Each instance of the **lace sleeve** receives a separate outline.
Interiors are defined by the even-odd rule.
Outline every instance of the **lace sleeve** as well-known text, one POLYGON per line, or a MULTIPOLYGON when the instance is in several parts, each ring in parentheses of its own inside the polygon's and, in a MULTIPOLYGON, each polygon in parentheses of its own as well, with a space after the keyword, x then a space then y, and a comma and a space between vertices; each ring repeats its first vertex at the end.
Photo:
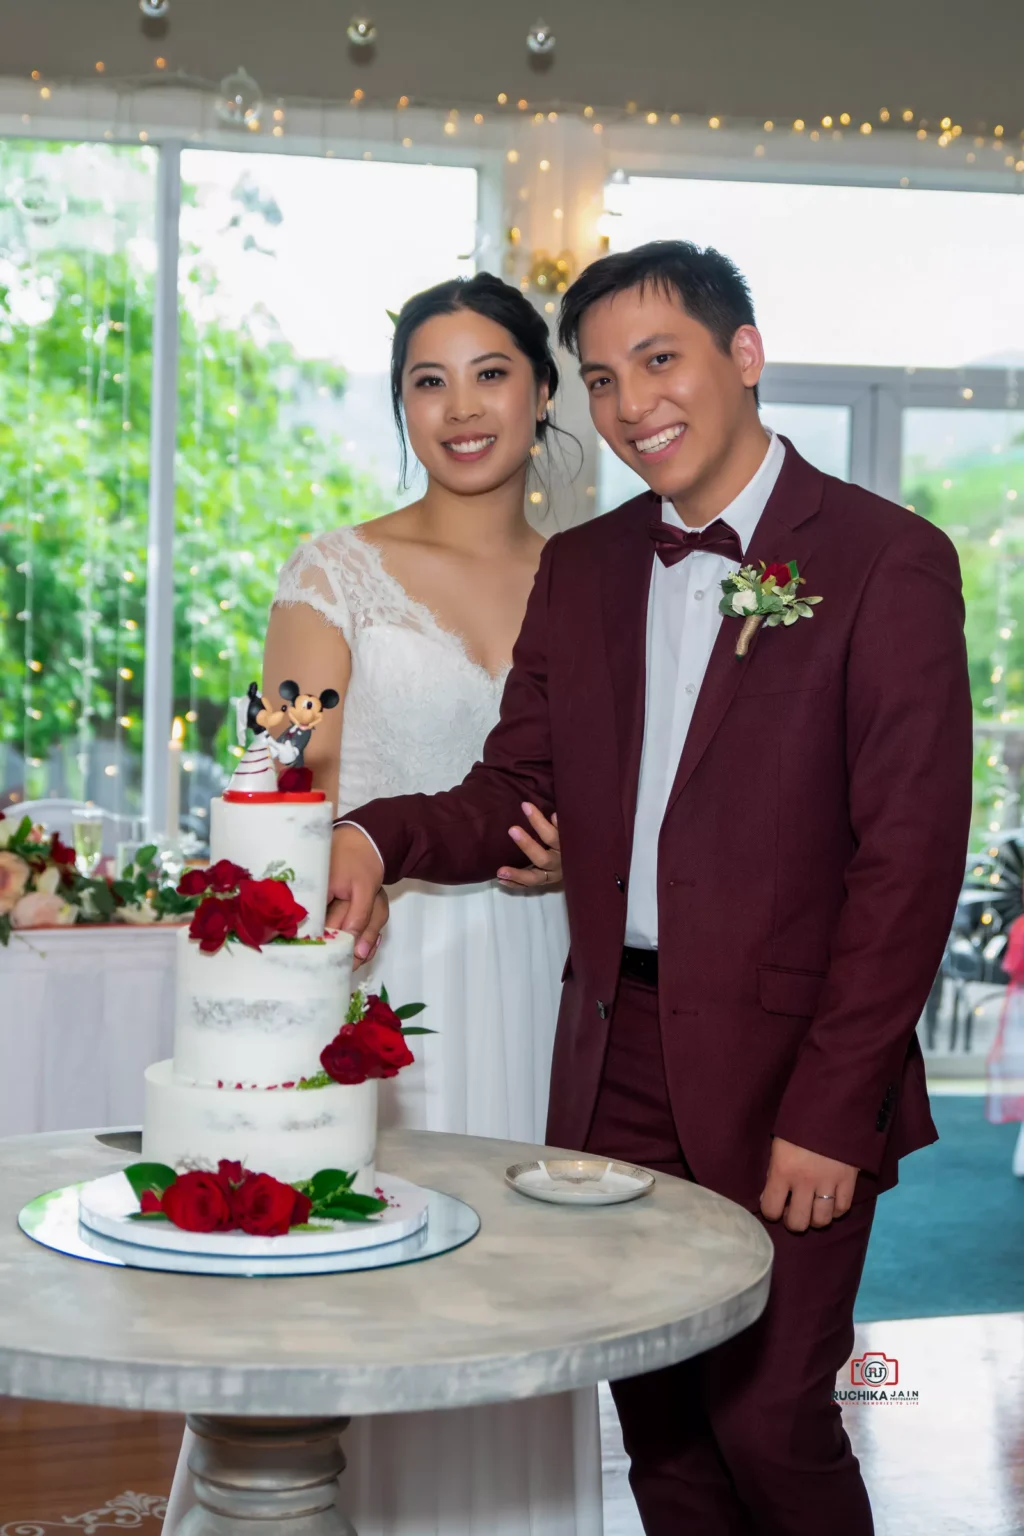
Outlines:
POLYGON ((324 537, 300 545, 287 560, 280 573, 273 605, 305 604, 313 608, 342 633, 350 648, 353 643, 353 617, 349 594, 346 590, 344 569, 324 537))

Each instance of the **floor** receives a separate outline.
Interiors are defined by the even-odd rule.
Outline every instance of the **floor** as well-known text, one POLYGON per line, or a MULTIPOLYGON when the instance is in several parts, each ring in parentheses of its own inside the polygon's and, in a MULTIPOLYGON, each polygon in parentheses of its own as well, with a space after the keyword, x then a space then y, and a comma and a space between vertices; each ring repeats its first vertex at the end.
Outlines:
MULTIPOLYGON (((1024 1314, 871 1323, 858 1330, 857 1352, 877 1351, 898 1362, 898 1388, 918 1398, 846 1406, 846 1420, 872 1495, 878 1536, 1024 1536, 1024 1314)), ((180 1420, 171 1416, 122 1414, 0 1399, 0 1536, 43 1536, 47 1526, 93 1533, 114 1526, 156 1536, 180 1440, 180 1420)), ((613 1412, 602 1414, 606 1486, 606 1536, 641 1536, 613 1412)))

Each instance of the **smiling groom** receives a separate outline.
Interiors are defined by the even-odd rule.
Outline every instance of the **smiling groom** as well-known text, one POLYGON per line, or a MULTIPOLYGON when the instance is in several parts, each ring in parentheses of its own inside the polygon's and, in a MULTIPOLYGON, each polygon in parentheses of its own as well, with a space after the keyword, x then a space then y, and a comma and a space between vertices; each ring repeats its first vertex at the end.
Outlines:
POLYGON ((958 560, 948 539, 922 517, 818 471, 760 423, 757 392, 764 356, 746 283, 726 257, 674 240, 599 259, 570 287, 562 307, 560 338, 579 357, 597 431, 651 489, 614 512, 551 538, 542 557, 496 728, 468 779, 448 793, 382 800, 352 812, 335 834, 331 889, 364 956, 380 931, 380 885, 408 877, 451 883, 482 881, 504 862, 507 835, 526 802, 558 811, 571 937, 551 1080, 548 1139, 696 1180, 761 1214, 776 1252, 765 1313, 741 1335, 693 1360, 613 1386, 647 1535, 869 1536, 870 1504, 832 1392, 853 1343, 852 1313, 878 1194, 896 1184, 898 1159, 935 1139, 915 1027, 939 964, 963 874, 971 804, 971 717, 958 560))

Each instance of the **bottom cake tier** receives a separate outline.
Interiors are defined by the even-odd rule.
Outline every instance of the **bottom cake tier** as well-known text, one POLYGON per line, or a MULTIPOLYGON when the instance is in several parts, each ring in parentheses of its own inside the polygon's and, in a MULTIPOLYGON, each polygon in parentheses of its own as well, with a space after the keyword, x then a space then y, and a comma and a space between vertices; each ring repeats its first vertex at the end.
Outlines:
POLYGON ((146 1070, 142 1158, 175 1167, 214 1167, 222 1159, 242 1161, 251 1171, 268 1173, 287 1182, 308 1178, 321 1169, 337 1169, 356 1174, 354 1188, 358 1193, 372 1194, 375 1184, 375 1149, 377 1122, 377 1081, 353 1085, 336 1084, 314 1089, 229 1089, 191 1083, 175 1077, 171 1059, 155 1063, 146 1070))

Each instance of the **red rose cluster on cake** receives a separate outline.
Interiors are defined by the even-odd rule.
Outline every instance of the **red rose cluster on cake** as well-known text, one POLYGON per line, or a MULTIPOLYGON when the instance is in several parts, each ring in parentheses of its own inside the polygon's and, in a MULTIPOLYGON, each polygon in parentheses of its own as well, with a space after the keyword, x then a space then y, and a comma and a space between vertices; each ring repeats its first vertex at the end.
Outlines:
POLYGON ((291 1226, 306 1223, 313 1205, 309 1197, 267 1174, 248 1171, 237 1161, 220 1160, 216 1174, 199 1171, 182 1173, 160 1194, 149 1188, 141 1194, 140 1208, 143 1215, 162 1214, 177 1227, 192 1232, 220 1232, 236 1230, 259 1236, 283 1236, 291 1226))
POLYGON ((344 1025, 334 1039, 321 1053, 321 1065, 328 1076, 338 1083, 353 1085, 369 1080, 394 1077, 403 1068, 413 1063, 414 1058, 406 1043, 401 1018, 379 995, 371 994, 366 999, 365 1010, 360 1018, 344 1025))
POLYGON ((203 896, 191 922, 188 936, 197 941, 202 953, 216 953, 230 937, 256 950, 276 938, 296 939, 300 925, 308 915, 307 910, 296 901, 287 883, 281 878, 254 879, 249 871, 223 858, 208 868, 189 870, 179 883, 178 893, 185 896, 203 896))

